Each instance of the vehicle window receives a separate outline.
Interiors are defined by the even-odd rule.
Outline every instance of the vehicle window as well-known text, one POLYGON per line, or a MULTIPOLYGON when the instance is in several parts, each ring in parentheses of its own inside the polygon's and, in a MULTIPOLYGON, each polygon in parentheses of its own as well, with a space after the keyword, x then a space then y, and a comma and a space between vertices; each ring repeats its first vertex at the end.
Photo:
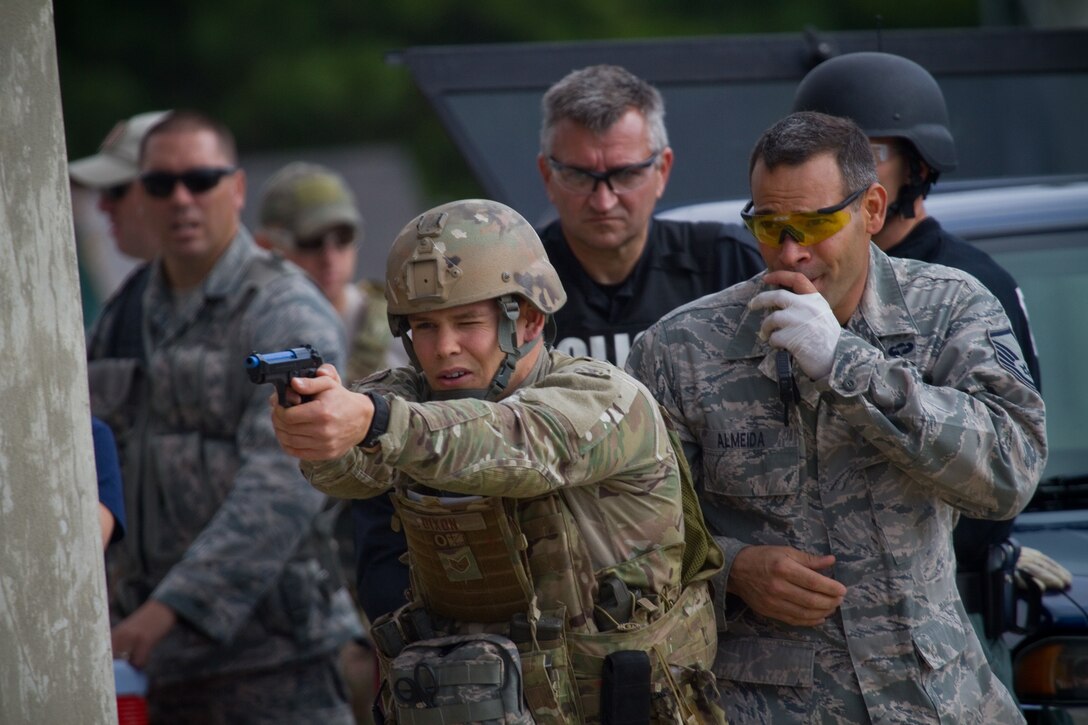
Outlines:
POLYGON ((1080 368, 1088 357, 1088 321, 1084 318, 1088 309, 1088 231, 1019 236, 1002 240, 1004 251, 988 250, 995 259, 1016 278, 1024 294, 1040 362, 1046 408, 1049 458, 1044 477, 1083 475, 1088 471, 1088 438, 1085 415, 1088 410, 1088 379, 1080 368), (1011 246, 1018 247, 1020 251, 1008 251, 1011 246))

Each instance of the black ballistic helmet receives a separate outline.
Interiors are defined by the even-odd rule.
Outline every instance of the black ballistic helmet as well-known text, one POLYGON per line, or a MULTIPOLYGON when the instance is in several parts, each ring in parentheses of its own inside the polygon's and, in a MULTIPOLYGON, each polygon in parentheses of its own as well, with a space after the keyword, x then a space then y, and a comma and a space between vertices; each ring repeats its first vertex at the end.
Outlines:
POLYGON ((957 164, 954 142, 949 127, 949 118, 944 97, 935 79, 920 65, 903 57, 881 52, 857 52, 833 57, 816 66, 804 78, 796 90, 792 111, 815 111, 854 120, 868 137, 897 137, 909 140, 929 167, 938 173, 954 169, 957 164))

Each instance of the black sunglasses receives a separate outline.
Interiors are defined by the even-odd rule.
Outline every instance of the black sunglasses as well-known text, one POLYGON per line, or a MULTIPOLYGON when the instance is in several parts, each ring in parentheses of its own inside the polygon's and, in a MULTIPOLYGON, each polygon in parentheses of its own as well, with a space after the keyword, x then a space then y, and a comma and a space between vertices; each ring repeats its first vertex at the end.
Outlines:
POLYGON ((222 178, 235 172, 238 168, 234 167, 215 168, 211 167, 202 167, 188 170, 179 174, 161 171, 150 171, 141 175, 140 180, 145 190, 150 196, 158 198, 167 198, 172 195, 177 183, 181 182, 191 194, 197 194, 204 193, 216 187, 222 178))
POLYGON ((112 201, 120 201, 127 193, 131 185, 131 182, 126 182, 101 189, 100 193, 108 199, 112 201))
POLYGON ((328 243, 339 249, 344 249, 355 241, 355 230, 349 225, 337 225, 317 235, 308 238, 295 240, 295 249, 300 252, 309 253, 314 253, 322 251, 328 243))

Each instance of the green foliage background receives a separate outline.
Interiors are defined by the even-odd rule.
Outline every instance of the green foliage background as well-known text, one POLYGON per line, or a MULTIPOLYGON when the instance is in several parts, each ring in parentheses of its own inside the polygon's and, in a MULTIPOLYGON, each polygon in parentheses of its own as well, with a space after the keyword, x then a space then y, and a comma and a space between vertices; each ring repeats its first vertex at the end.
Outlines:
POLYGON ((200 108, 222 119, 235 131, 243 152, 378 142, 400 143, 413 154, 428 196, 447 199, 477 193, 467 169, 404 68, 386 62, 387 56, 409 46, 660 37, 800 31, 809 26, 828 31, 873 28, 879 15, 885 29, 978 26, 980 9, 974 0, 913 0, 909 3, 876 0, 768 0, 742 3, 725 0, 552 0, 546 3, 522 3, 515 0, 387 0, 383 2, 356 0, 191 0, 183 3, 124 0, 55 0, 54 5, 62 95, 69 154, 73 159, 94 152, 106 131, 120 118, 153 108, 200 108))

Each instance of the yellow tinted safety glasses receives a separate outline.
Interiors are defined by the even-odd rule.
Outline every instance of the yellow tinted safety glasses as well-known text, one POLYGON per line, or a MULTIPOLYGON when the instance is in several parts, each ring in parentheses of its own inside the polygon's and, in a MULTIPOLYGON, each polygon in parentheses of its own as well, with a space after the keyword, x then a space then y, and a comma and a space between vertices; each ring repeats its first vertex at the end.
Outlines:
POLYGON ((753 215, 750 211, 754 202, 750 200, 740 214, 745 224, 760 243, 775 247, 781 246, 787 236, 802 246, 813 246, 825 240, 845 227, 851 218, 851 213, 845 209, 866 191, 869 187, 864 187, 848 195, 840 204, 810 212, 798 212, 786 214, 766 213, 753 215))

